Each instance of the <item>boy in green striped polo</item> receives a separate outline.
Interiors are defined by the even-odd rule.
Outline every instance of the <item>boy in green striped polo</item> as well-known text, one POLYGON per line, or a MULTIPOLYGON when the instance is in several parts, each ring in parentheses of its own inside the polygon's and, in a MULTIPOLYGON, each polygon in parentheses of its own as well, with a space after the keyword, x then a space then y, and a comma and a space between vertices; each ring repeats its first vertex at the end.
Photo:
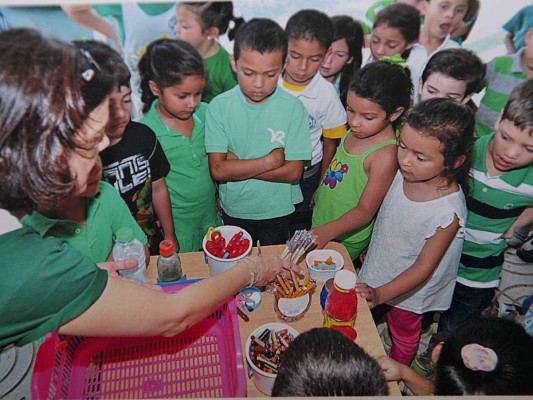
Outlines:
POLYGON ((529 78, 533 78, 533 28, 530 28, 526 34, 525 45, 515 54, 496 57, 487 64, 487 70, 484 84, 486 91, 482 99, 476 114, 476 119, 475 134, 480 137, 487 135, 494 131, 494 127, 500 113, 507 101, 510 93, 516 85, 529 78))
POLYGON ((439 331, 452 331, 465 320, 482 312, 489 304, 499 283, 499 277, 506 247, 506 238, 511 236, 515 229, 533 221, 533 79, 529 79, 514 88, 493 133, 476 140, 474 147, 473 162, 469 182, 470 189, 467 198, 467 206, 468 210, 465 241, 459 267, 457 281, 450 309, 440 317, 439 331))

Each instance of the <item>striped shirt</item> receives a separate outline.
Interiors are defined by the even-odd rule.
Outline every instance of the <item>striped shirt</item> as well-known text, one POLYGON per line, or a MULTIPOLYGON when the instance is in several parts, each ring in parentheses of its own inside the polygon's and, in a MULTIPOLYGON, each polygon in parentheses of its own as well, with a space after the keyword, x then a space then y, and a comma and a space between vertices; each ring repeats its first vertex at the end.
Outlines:
POLYGON ((506 241, 501 237, 511 226, 524 209, 533 205, 533 168, 529 166, 510 171, 498 176, 491 176, 488 172, 486 166, 486 157, 488 145, 494 136, 494 132, 476 140, 474 148, 474 158, 469 180, 470 192, 466 199, 468 211, 466 227, 466 235, 459 267, 457 281, 469 287, 488 288, 497 287, 499 283, 499 276, 504 259, 504 252, 507 246, 506 241))
POLYGON ((487 135, 494 131, 495 124, 508 99, 513 88, 526 79, 521 63, 521 58, 526 48, 522 48, 516 54, 504 56, 496 57, 487 64, 487 73, 484 81, 486 90, 476 114, 476 120, 475 131, 478 137, 487 135))

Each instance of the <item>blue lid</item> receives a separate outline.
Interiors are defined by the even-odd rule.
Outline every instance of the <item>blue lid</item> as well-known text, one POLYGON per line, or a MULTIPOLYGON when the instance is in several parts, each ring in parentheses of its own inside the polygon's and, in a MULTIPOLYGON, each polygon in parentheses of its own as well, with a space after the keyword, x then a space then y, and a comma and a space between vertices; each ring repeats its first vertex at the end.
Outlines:
POLYGON ((239 293, 246 299, 246 307, 251 311, 257 308, 261 304, 262 300, 262 293, 257 287, 253 286, 242 288, 239 293))

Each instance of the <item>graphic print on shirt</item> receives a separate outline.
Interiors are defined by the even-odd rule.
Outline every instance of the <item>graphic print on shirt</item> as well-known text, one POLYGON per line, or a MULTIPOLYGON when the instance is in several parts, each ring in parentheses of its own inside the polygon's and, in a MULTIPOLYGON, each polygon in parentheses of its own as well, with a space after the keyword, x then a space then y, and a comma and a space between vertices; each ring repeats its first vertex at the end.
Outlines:
POLYGON ((277 131, 271 128, 267 128, 271 135, 271 143, 277 142, 281 144, 284 148, 285 146, 285 141, 284 143, 285 135, 286 135, 284 131, 283 130, 277 131))
POLYGON ((335 159, 331 162, 325 177, 321 185, 329 186, 331 190, 332 189, 336 188, 337 182, 342 182, 344 175, 348 172, 349 168, 348 164, 342 164, 335 159))

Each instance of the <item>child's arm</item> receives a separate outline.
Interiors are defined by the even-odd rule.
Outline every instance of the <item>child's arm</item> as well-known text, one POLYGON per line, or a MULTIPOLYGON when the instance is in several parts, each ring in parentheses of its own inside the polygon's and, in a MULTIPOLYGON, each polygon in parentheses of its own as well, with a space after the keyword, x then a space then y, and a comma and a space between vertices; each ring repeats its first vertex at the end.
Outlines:
POLYGON ((324 137, 323 140, 323 155, 321 169, 321 178, 323 178, 328 169, 331 162, 336 152, 340 139, 335 139, 324 137))
POLYGON ((422 376, 417 373, 408 366, 400 363, 387 356, 380 356, 377 360, 384 374, 387 381, 403 381, 406 386, 417 396, 423 396, 432 395, 436 389, 433 381, 422 376))
POLYGON ((515 54, 516 52, 516 50, 514 46, 514 34, 511 32, 509 32, 505 35, 504 40, 504 44, 506 48, 508 54, 515 54))
POLYGON ((179 250, 179 243, 175 233, 174 221, 171 209, 170 196, 169 198, 168 188, 164 177, 152 182, 152 197, 154 210, 159 218, 164 232, 164 239, 169 240, 175 245, 177 253, 179 250))
POLYGON ((254 159, 238 159, 228 156, 228 153, 208 153, 210 171, 213 178, 217 181, 236 181, 249 179, 261 174, 277 168, 283 165, 285 161, 284 151, 281 147, 273 150, 267 155, 254 159))
POLYGON ((513 235, 516 229, 527 226, 533 224, 533 208, 526 208, 518 217, 517 219, 509 229, 502 236, 503 239, 510 239, 513 235))
POLYGON ((405 293, 415 288, 428 279, 438 265, 443 256, 459 230, 459 220, 456 215, 453 222, 445 228, 438 228, 435 234, 428 239, 423 247, 414 264, 407 269, 390 282, 379 287, 373 288, 363 283, 357 283, 356 287, 356 291, 362 298, 366 298, 368 303, 371 308, 384 303, 405 293))
POLYGON ((352 231, 366 224, 372 220, 383 200, 393 180, 397 170, 397 147, 390 145, 379 150, 367 158, 368 167, 365 168, 368 175, 368 182, 358 202, 354 198, 355 206, 350 210, 337 219, 319 227, 313 229, 313 233, 317 235, 317 247, 322 248, 330 241, 345 233, 352 231))
POLYGON ((277 168, 261 174, 256 175, 254 178, 266 181, 279 182, 296 182, 300 179, 303 172, 304 165, 304 161, 285 161, 283 165, 277 168))

